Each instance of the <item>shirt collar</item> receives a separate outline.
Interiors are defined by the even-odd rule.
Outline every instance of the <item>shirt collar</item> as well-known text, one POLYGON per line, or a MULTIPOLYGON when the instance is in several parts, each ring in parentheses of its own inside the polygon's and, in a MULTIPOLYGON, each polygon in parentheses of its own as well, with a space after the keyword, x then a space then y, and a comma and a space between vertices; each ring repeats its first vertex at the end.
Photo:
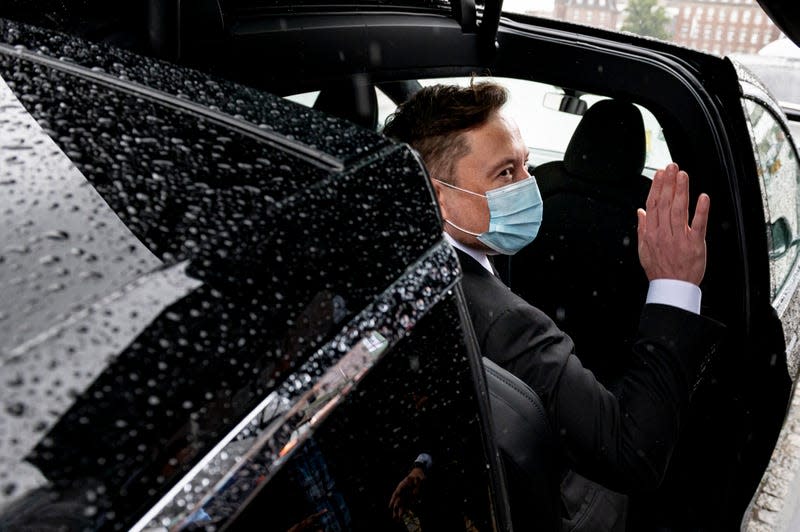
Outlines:
POLYGON ((493 269, 486 253, 480 251, 473 248, 469 247, 458 241, 446 232, 443 233, 445 239, 454 247, 462 251, 467 254, 475 260, 490 273, 494 275, 493 269))

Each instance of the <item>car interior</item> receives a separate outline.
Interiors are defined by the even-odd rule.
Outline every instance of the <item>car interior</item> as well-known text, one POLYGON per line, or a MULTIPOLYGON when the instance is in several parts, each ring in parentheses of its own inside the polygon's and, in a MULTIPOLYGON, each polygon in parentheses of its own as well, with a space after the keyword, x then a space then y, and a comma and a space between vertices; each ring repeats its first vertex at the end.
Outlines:
MULTIPOLYGON (((561 157, 555 159, 551 149, 542 163, 530 167, 544 198, 545 216, 537 240, 514 257, 494 259, 501 276, 514 291, 550 315, 575 340, 579 359, 611 390, 625 365, 648 283, 639 265, 636 244, 636 208, 644 206, 653 170, 644 166, 653 131, 645 131, 642 114, 651 111, 657 118, 670 153, 692 177, 693 199, 701 189, 716 199, 723 196, 718 179, 714 179, 697 146, 693 146, 683 117, 667 109, 669 102, 653 102, 638 92, 612 91, 590 105, 576 106, 572 94, 597 90, 597 86, 553 86, 563 96, 560 108, 584 111, 561 157), (604 349, 593 348, 597 338, 603 338, 604 349)), ((780 369, 749 358, 755 355, 735 347, 736 335, 732 333, 712 359, 705 362, 703 375, 694 386, 691 410, 664 484, 654 493, 635 497, 630 508, 629 526, 644 530, 660 526, 734 526, 739 520, 767 460, 784 411, 787 383, 780 369)), ((716 222, 709 230, 709 263, 703 288, 703 311, 734 329, 743 316, 733 309, 744 295, 731 290, 736 274, 726 258, 726 246, 735 246, 726 218, 732 216, 724 199, 714 202, 716 222)), ((320 88, 314 107, 373 129, 380 129, 377 109, 367 112, 356 103, 364 87, 353 90, 333 106, 329 96, 342 88, 320 88)), ((375 90, 388 96, 381 83, 375 83, 366 101, 374 107, 381 98, 372 96, 375 90)), ((398 104, 422 80, 405 81, 406 92, 392 102, 398 104)), ((512 518, 518 519, 512 502, 512 518)), ((313 101, 314 92, 305 101, 313 101)))
MULTIPOLYGON (((733 131, 747 131, 742 116, 717 114, 698 80, 703 75, 676 55, 656 58, 646 50, 626 48, 599 30, 581 29, 585 36, 568 35, 553 21, 536 20, 536 29, 525 16, 510 16, 490 44, 481 41, 492 28, 470 34, 475 7, 469 0, 445 6, 448 18, 435 18, 441 6, 431 4, 403 21, 388 15, 381 33, 364 25, 374 13, 360 13, 355 23, 340 13, 317 13, 313 4, 293 12, 291 17, 273 16, 281 7, 265 3, 230 2, 217 14, 218 2, 208 1, 182 27, 174 21, 181 13, 160 13, 147 36, 137 32, 134 45, 156 55, 282 96, 305 101, 316 110, 379 132, 384 108, 400 104, 429 79, 467 79, 476 74, 537 82, 559 94, 555 111, 574 126, 560 151, 532 144, 533 168, 545 200, 545 216, 539 237, 530 247, 497 267, 511 288, 555 319, 576 340, 578 357, 611 388, 625 362, 626 344, 634 333, 647 285, 637 261, 635 208, 643 206, 652 173, 646 166, 647 149, 661 136, 671 158, 692 176, 690 213, 701 190, 712 197, 711 222, 708 231, 708 263, 703 286, 703 313, 727 325, 727 335, 694 386, 690 409, 664 483, 653 493, 637 494, 630 505, 629 530, 678 529, 730 529, 737 526, 767 463, 784 417, 790 385, 783 354, 785 348, 770 300, 769 274, 765 261, 748 261, 749 254, 768 254, 763 228, 742 226, 743 209, 752 217, 763 217, 759 202, 746 200, 759 195, 757 180, 732 184, 729 174, 757 175, 730 150, 750 142, 733 131), (652 114, 661 130, 647 132, 642 111, 652 114), (614 349, 595 350, 598 336, 614 349), (475 41, 477 54, 464 45, 475 41)), ((710 64, 718 75, 702 80, 738 104, 735 74, 721 59, 695 56, 698 64, 710 64)), ((544 100, 524 93, 512 95, 545 108, 544 100)), ((517 116, 518 122, 537 126, 537 117, 517 116)), ((553 504, 541 500, 530 512, 545 511, 553 504)))

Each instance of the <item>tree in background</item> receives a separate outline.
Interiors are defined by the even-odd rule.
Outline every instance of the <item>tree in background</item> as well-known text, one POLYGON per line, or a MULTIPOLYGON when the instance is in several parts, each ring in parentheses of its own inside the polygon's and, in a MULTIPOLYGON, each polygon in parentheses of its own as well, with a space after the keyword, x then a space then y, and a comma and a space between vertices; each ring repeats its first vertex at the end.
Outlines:
POLYGON ((671 37, 669 30, 670 19, 663 6, 658 5, 657 0, 630 0, 626 9, 626 17, 621 28, 623 31, 627 31, 641 35, 667 40, 671 37))

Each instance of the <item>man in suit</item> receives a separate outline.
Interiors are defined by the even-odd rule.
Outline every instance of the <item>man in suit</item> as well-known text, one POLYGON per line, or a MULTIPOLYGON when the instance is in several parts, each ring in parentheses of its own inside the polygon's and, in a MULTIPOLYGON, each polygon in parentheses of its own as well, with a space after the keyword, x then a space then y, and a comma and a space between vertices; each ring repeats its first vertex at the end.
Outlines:
MULTIPOLYGON (((528 151, 512 118, 502 109, 508 97, 504 88, 493 83, 472 83, 470 87, 438 86, 422 88, 388 120, 383 133, 417 149, 426 163, 444 222, 444 236, 457 250, 463 272, 463 288, 481 352, 526 382, 540 397, 570 468, 610 488, 627 493, 656 488, 663 478, 700 364, 719 335, 719 324, 699 315, 701 294, 699 286, 705 271, 706 256, 705 237, 710 201, 706 194, 700 195, 692 222, 688 225, 688 176, 674 164, 656 173, 644 211, 639 209, 638 247, 640 262, 651 283, 630 362, 614 394, 608 390, 579 362, 573 342, 543 313, 512 293, 496 276, 489 258, 492 254, 512 254, 534 239, 541 220, 541 199, 534 180, 527 172, 528 151)), ((593 346, 577 346, 577 353, 593 346)))

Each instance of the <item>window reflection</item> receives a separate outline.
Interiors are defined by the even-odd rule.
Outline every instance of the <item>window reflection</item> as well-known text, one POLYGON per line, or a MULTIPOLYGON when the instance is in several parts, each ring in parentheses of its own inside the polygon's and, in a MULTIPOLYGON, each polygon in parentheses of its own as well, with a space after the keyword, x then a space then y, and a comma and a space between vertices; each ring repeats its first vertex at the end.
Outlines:
POLYGON ((760 184, 765 201, 765 216, 767 224, 767 235, 770 247, 770 269, 772 289, 772 296, 775 297, 785 283, 797 259, 798 251, 797 241, 800 228, 800 168, 793 147, 781 125, 767 109, 755 101, 746 99, 744 105, 749 121, 754 145, 760 184))

